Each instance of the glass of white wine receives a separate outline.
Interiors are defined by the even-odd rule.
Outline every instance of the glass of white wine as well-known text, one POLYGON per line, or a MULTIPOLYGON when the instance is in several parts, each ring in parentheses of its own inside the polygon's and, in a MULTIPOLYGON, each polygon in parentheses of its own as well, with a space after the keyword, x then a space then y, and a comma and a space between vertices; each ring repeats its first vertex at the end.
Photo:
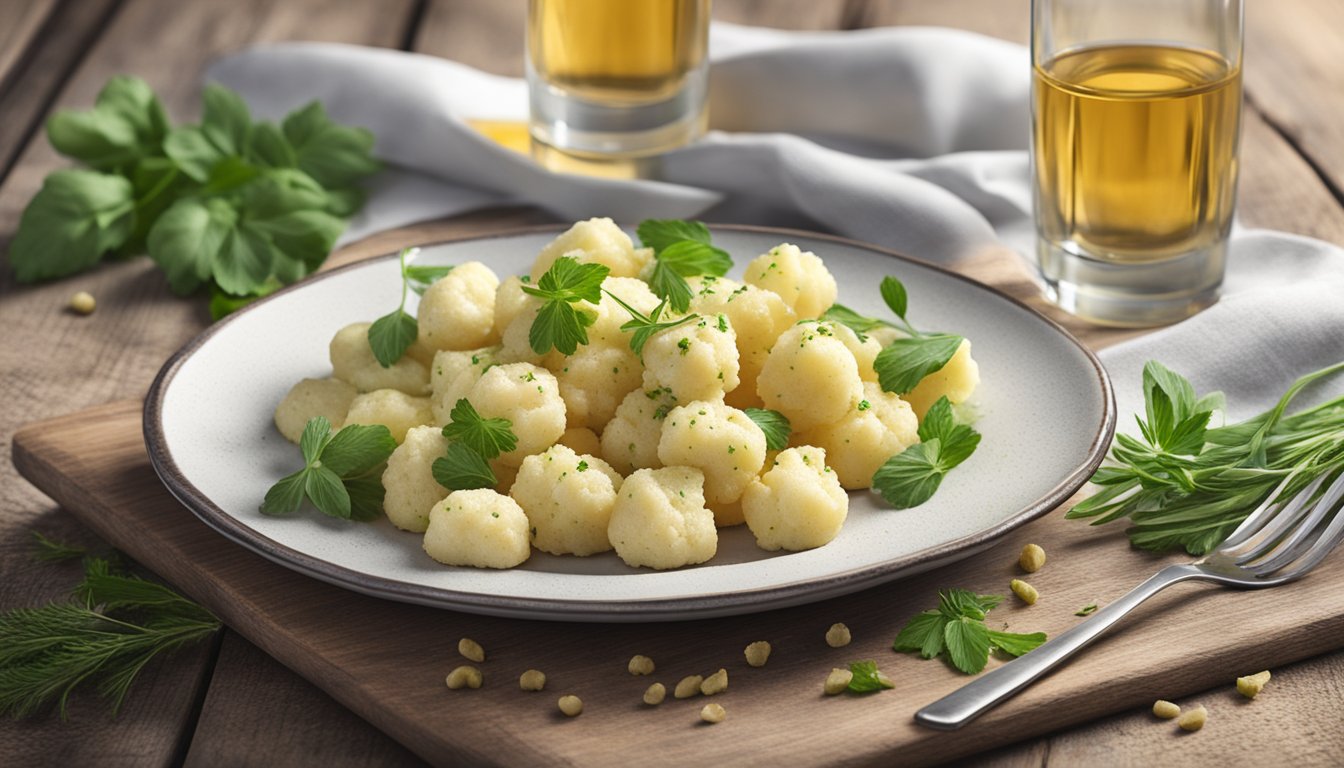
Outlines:
POLYGON ((1159 325, 1183 319, 1216 301, 1224 274, 1228 238, 1235 208, 1242 95, 1243 0, 1032 0, 1033 126, 1032 164, 1039 265, 1050 298, 1067 311, 1097 323, 1133 327, 1159 325))
POLYGON ((656 157, 699 138, 706 128, 707 48, 710 0, 528 0, 526 69, 530 99, 530 131, 533 156, 551 169, 614 176, 648 176, 656 170, 656 157))

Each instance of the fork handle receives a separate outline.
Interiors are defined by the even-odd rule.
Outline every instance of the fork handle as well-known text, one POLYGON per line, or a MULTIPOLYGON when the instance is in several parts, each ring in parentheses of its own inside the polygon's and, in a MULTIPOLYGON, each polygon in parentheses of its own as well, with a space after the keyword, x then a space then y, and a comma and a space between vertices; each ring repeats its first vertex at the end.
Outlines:
POLYGON ((1188 564, 1168 566, 1089 618, 1028 653, 997 668, 918 711, 914 720, 921 725, 940 730, 955 730, 1014 694, 1074 654, 1109 629, 1138 605, 1168 586, 1200 576, 1200 572, 1188 564))

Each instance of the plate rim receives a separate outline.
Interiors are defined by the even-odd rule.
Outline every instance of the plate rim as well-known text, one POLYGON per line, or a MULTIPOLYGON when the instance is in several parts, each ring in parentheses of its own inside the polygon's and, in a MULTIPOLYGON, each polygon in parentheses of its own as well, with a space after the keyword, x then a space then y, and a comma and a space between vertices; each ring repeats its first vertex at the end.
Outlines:
MULTIPOLYGON (((292 548, 260 533, 217 505, 185 477, 168 448, 162 422, 163 403, 169 386, 183 364, 214 336, 247 312, 330 277, 376 262, 397 258, 397 252, 374 255, 313 274, 247 306, 208 326, 174 353, 159 370, 146 395, 141 422, 146 449, 153 470, 171 494, 207 526, 237 544, 291 570, 363 594, 385 599, 484 614, 558 620, 635 621, 687 620, 722 615, 754 613, 809 601, 808 596, 843 594, 951 562, 984 549, 1008 533, 1052 511, 1082 487, 1103 460, 1117 426, 1116 402, 1111 378, 1095 353, 1057 322, 1005 292, 942 265, 861 240, 800 229, 741 224, 707 224, 711 230, 803 237, 866 250, 954 278, 1016 306, 1073 345, 1090 364, 1102 394, 1102 421, 1082 462, 1045 494, 999 523, 947 542, 880 563, 780 585, 700 595, 612 601, 501 596, 415 584, 350 569, 292 548)), ((563 232, 570 224, 541 224, 423 242, 418 247, 563 232)))

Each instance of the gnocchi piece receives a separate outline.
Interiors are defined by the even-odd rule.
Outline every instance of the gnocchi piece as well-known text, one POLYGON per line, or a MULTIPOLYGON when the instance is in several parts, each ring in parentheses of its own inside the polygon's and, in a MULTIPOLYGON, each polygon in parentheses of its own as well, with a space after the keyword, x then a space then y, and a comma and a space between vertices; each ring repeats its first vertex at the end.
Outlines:
POLYGON ((819 316, 834 303, 838 293, 836 281, 819 258, 814 253, 801 251, 796 245, 784 243, 753 259, 747 266, 744 278, 746 283, 772 291, 780 296, 794 311, 799 318, 811 318, 819 316))
POLYGON ((718 539, 712 512, 705 507, 703 490, 704 476, 700 470, 688 466, 638 470, 624 481, 608 527, 608 536, 617 554, 627 565, 666 569, 704 562, 716 554, 718 539))
POLYGON ((558 444, 568 447, 576 453, 597 456, 601 456, 601 445, 599 437, 593 430, 582 427, 567 429, 558 440, 558 444))
POLYGON ((724 314, 734 330, 739 357, 739 386, 727 393, 725 401, 737 408, 757 407, 762 404, 756 390, 756 382, 772 347, 782 333, 797 322, 795 312, 774 292, 724 278, 707 275, 689 279, 694 293, 691 310, 702 315, 724 314))
POLYGON ((553 372, 557 380, 560 394, 565 403, 567 423, 570 427, 587 427, 600 432, 611 420, 623 397, 630 391, 639 387, 643 377, 644 366, 628 345, 619 343, 595 342, 579 346, 574 355, 566 356, 554 351, 546 356, 546 367, 553 372))
POLYGON ((697 321, 660 331, 649 338, 643 349, 644 371, 644 388, 650 390, 665 388, 679 401, 719 399, 723 394, 739 386, 739 367, 735 333, 725 314, 701 318, 697 321))
POLYGON ((615 277, 637 277, 652 255, 645 249, 636 249, 630 237, 609 218, 593 218, 575 223, 566 231, 544 246, 533 265, 531 275, 533 281, 537 281, 560 256, 572 256, 582 263, 598 263, 607 266, 615 277))
POLYGON ((838 421, 798 433, 797 440, 802 444, 823 448, 830 466, 836 473, 842 486, 847 489, 870 488, 873 475, 887 459, 918 442, 918 422, 910 405, 896 395, 883 391, 877 383, 863 382, 863 398, 838 421))
POLYGON ((501 463, 519 467, 525 457, 542 452, 555 443, 565 431, 566 421, 565 407, 555 378, 548 370, 526 363, 513 363, 493 366, 478 379, 466 397, 484 418, 500 417, 509 420, 518 439, 516 449, 500 456, 501 463))
POLYGON ((666 390, 658 389, 648 391, 636 389, 626 395, 618 407, 612 419, 601 433, 602 457, 619 472, 626 476, 638 469, 660 468, 662 464, 658 457, 658 449, 661 433, 661 422, 675 405, 675 400, 666 390))
POLYGON ((946 396, 951 404, 955 405, 963 402, 970 398, 980 381, 978 364, 971 356, 971 342, 964 339, 956 352, 943 368, 924 377, 915 388, 903 397, 913 408, 916 415, 921 419, 931 406, 942 396, 946 396))
POLYGON ((555 555, 568 554, 583 556, 611 550, 607 529, 623 479, 606 462, 589 455, 579 455, 566 446, 556 444, 541 454, 525 457, 510 493, 527 515, 531 528, 533 545, 538 549, 555 555))
POLYGON ((408 430, 402 443, 393 452, 382 475, 382 484, 385 489, 384 510, 390 521, 399 529, 415 532, 424 532, 428 526, 430 510, 448 494, 448 490, 436 481, 432 473, 432 463, 446 452, 447 443, 438 426, 417 426, 408 430))
MULTIPOLYGON (((658 457, 662 465, 696 467, 705 474, 704 497, 712 509, 719 505, 730 505, 740 499, 743 492, 760 472, 764 464, 766 445, 764 433, 744 412, 718 401, 694 401, 672 409, 664 419, 658 446, 658 457)), ((733 521, 721 520, 716 508, 716 522, 721 526, 741 523, 740 515, 733 521)))
POLYGON ((333 377, 351 384, 360 392, 369 392, 381 389, 396 389, 411 395, 427 395, 429 391, 429 371, 422 363, 409 356, 404 356, 390 367, 384 368, 374 356, 367 335, 371 323, 355 323, 346 326, 336 333, 329 345, 329 355, 333 370, 333 377))
POLYGON ((831 541, 838 533, 847 515, 849 499, 834 472, 825 464, 826 454, 822 448, 805 446, 781 451, 777 458, 776 465, 749 486, 743 496, 742 505, 746 522, 760 548, 770 551, 780 550, 798 551, 819 547, 831 541))
POLYGON ((480 262, 468 262, 457 266, 449 273, 436 281, 424 292, 417 311, 419 334, 418 339, 430 348, 442 350, 469 350, 493 344, 499 339, 494 323, 496 293, 501 283, 494 272, 480 262))
POLYGON ((530 338, 531 327, 542 304, 541 299, 523 293, 516 312, 506 325, 498 326, 501 334, 501 349, 497 359, 502 362, 521 362, 540 364, 544 355, 535 352, 531 347, 530 338))
POLYGON ((782 412, 789 420, 794 431, 804 431, 826 424, 835 423, 857 407, 863 398, 863 383, 854 357, 834 332, 835 324, 830 322, 798 324, 782 333, 768 356, 757 383, 758 392, 767 407, 782 412))
POLYGON ((274 421, 279 432, 291 442, 298 443, 308 420, 318 416, 326 417, 334 429, 338 429, 343 425, 351 403, 357 393, 352 385, 337 379, 316 379, 306 378, 295 384, 278 405, 274 413, 274 421))
POLYGON ((481 349, 462 351, 443 350, 435 353, 431 367, 431 407, 436 424, 445 425, 451 420, 450 415, 457 402, 468 395, 472 386, 494 362, 500 347, 487 347, 481 349))
POLYGON ((410 428, 432 423, 433 417, 429 397, 414 397, 395 389, 380 389, 354 396, 344 424, 359 424, 366 425, 381 424, 387 427, 396 441, 401 444, 410 428))
POLYGON ((531 549, 529 542, 528 520, 523 511, 513 499, 489 489, 454 491, 432 508, 423 544, 424 551, 436 561, 449 565, 499 569, 515 567, 528 559, 531 549))

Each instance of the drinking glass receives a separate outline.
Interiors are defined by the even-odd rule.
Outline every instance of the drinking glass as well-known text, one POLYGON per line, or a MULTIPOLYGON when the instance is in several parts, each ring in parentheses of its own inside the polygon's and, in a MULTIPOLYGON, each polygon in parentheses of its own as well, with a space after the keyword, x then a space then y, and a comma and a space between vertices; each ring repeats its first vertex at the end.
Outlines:
POLYGON ((526 71, 530 98, 530 129, 533 156, 552 169, 616 176, 648 176, 656 169, 656 157, 700 137, 706 127, 707 45, 710 0, 528 0, 526 71))
POLYGON ((1216 301, 1224 273, 1228 237, 1235 207, 1242 94, 1243 0, 1032 0, 1033 121, 1032 155, 1038 263, 1049 297, 1067 311, 1100 324, 1140 327, 1169 323, 1191 315, 1216 301))

